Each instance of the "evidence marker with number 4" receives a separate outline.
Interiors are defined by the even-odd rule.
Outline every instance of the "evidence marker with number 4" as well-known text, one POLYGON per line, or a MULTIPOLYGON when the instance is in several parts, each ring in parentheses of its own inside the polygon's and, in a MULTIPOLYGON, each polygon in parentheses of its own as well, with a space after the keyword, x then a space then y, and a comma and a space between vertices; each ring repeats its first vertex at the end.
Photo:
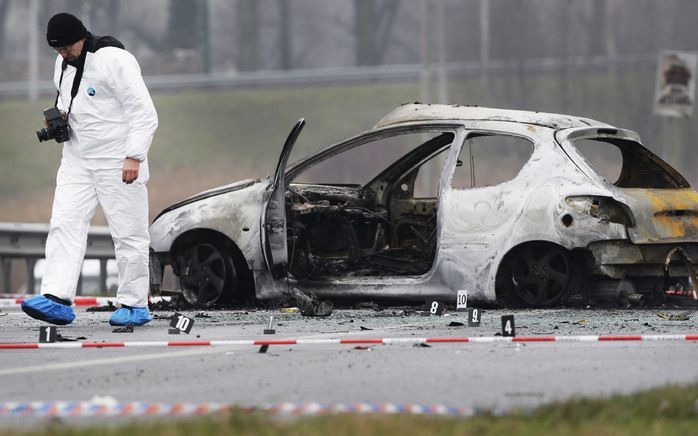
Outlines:
POLYGON ((502 327, 502 336, 509 337, 515 337, 515 332, 514 315, 505 315, 501 317, 502 327))

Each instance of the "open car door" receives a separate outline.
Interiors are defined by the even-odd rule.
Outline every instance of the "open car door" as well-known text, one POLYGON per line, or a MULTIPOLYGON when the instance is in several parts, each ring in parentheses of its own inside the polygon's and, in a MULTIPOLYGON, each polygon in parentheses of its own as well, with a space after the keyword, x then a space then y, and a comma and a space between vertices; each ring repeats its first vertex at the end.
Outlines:
POLYGON ((285 192, 286 188, 284 174, 289 156, 297 138, 305 125, 305 120, 301 118, 293 127, 283 147, 273 178, 264 195, 264 212, 261 219, 261 236, 264 249, 265 260, 274 278, 280 278, 287 274, 288 255, 287 246, 285 200, 285 192))

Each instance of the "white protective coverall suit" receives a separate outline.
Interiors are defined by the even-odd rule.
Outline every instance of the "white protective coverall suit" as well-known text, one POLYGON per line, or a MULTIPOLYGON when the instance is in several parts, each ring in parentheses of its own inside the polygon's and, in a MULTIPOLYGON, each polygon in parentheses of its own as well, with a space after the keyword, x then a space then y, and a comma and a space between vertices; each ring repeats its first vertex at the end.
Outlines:
MULTIPOLYGON (((86 54, 83 75, 69 114, 70 139, 64 143, 61 163, 58 172, 49 233, 46 245, 46 268, 41 286, 41 294, 50 294, 69 301, 74 299, 85 252, 89 223, 99 202, 107 219, 114 243, 119 279, 117 302, 123 306, 146 307, 149 288, 149 251, 147 182, 149 177, 147 153, 158 124, 157 114, 150 96, 141 76, 140 68, 134 56, 123 49, 115 47, 104 47, 86 54), (139 176, 132 184, 122 182, 122 168, 127 157, 140 161, 139 176)), ((64 112, 68 111, 76 68, 68 65, 63 73, 57 106, 64 112)), ((55 63, 54 82, 58 89, 63 59, 59 54, 55 63)))

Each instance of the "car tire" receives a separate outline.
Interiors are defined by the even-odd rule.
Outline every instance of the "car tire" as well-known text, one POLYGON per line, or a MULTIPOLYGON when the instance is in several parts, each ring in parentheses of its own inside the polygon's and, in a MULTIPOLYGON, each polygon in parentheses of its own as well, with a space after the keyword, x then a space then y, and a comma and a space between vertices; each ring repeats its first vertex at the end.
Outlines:
POLYGON ((498 298, 506 305, 529 307, 548 307, 559 303, 568 295, 575 293, 581 282, 581 274, 576 262, 566 249, 553 243, 529 243, 512 251, 503 262, 498 275, 498 298))
POLYGON ((181 248, 177 255, 180 287, 185 300, 191 304, 203 306, 224 305, 233 303, 238 297, 239 272, 230 249, 216 241, 201 241, 181 248))

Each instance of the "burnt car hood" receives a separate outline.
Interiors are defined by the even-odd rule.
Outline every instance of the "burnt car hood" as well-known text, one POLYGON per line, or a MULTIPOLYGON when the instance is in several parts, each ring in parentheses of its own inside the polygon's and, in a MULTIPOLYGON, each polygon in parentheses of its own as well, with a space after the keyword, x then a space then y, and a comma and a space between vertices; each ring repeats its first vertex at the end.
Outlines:
POLYGON ((260 182, 260 179, 246 179, 227 185, 222 186, 205 191, 204 191, 172 205, 166 208, 158 214, 154 220, 155 221, 161 216, 171 211, 186 205, 208 198, 243 189, 260 182))
POLYGON ((633 212, 635 220, 635 226, 628 228, 628 236, 633 243, 640 244, 698 242, 698 193, 690 189, 622 189, 624 200, 633 212))

